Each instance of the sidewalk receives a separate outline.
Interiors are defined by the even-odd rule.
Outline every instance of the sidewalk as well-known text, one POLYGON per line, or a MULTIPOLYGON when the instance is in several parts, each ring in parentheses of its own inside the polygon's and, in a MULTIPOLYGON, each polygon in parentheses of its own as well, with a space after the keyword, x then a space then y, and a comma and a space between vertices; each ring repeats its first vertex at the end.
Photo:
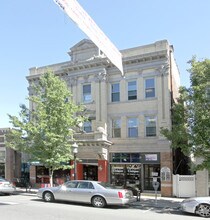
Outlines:
POLYGON ((31 195, 35 194, 36 196, 36 194, 38 190, 39 189, 32 189, 34 188, 28 189, 21 187, 16 187, 16 193, 19 194, 33 194, 31 195))
POLYGON ((179 207, 181 202, 183 201, 183 198, 167 197, 159 197, 155 198, 155 196, 141 196, 140 199, 140 201, 138 201, 133 204, 133 208, 138 208, 144 210, 152 210, 159 211, 157 210, 165 211, 178 210, 179 207))

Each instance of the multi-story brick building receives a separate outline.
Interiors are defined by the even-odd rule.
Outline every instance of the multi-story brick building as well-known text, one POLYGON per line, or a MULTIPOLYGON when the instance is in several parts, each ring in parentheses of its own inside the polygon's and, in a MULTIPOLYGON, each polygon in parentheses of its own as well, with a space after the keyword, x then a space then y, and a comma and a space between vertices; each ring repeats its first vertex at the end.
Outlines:
POLYGON ((6 134, 11 131, 10 130, 9 128, 0 128, 0 176, 7 179, 11 181, 15 178, 17 178, 21 177, 21 154, 18 152, 13 150, 13 149, 5 147, 5 142, 6 134))
MULTIPOLYGON (((70 49, 70 61, 55 64, 37 68, 31 68, 28 78, 30 95, 32 92, 30 85, 38 79, 40 75, 44 73, 49 69, 66 81, 76 103, 84 103, 89 121, 84 123, 83 129, 86 133, 76 133, 75 136, 79 145, 78 154, 80 161, 77 165, 78 179, 96 179, 110 182, 117 185, 124 185, 131 186, 140 185, 143 191, 154 190, 152 183, 157 180, 160 184, 159 190, 163 196, 170 196, 172 193, 172 184, 171 175, 173 171, 173 153, 170 147, 170 143, 160 133, 160 127, 171 128, 171 104, 178 95, 178 90, 180 78, 179 73, 174 57, 174 50, 167 40, 158 41, 151 44, 123 50, 121 51, 123 58, 123 65, 125 74, 124 78, 119 71, 95 45, 89 40, 84 39, 70 49)), ((31 166, 31 181, 37 181, 37 166, 31 166)), ((33 108, 32 103, 29 108, 33 108)))

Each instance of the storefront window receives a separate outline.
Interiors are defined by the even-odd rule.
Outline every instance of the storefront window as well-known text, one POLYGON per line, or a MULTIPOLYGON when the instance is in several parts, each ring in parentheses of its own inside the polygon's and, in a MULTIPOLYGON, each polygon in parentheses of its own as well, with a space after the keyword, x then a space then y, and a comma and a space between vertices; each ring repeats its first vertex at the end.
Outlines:
POLYGON ((130 162, 130 154, 128 153, 122 153, 121 156, 121 162, 125 163, 130 162))
POLYGON ((49 170, 43 166, 36 166, 36 175, 37 173, 36 179, 36 183, 49 183, 49 170))
POLYGON ((139 153, 132 153, 131 156, 131 162, 139 163, 141 158, 139 153))
POLYGON ((120 165, 111 165, 111 178, 112 184, 116 185, 117 186, 121 186, 125 187, 128 186, 135 187, 139 187, 140 185, 140 171, 141 165, 137 164, 123 165, 118 164, 120 165))
POLYGON ((111 165, 111 183, 117 186, 124 186, 125 184, 125 166, 121 165, 111 165))
POLYGON ((112 156, 112 162, 120 162, 121 160, 121 154, 119 153, 113 153, 112 156))
POLYGON ((133 163, 139 163, 141 159, 140 154, 141 153, 113 153, 112 156, 112 160, 110 161, 115 162, 128 163, 132 162, 133 163))

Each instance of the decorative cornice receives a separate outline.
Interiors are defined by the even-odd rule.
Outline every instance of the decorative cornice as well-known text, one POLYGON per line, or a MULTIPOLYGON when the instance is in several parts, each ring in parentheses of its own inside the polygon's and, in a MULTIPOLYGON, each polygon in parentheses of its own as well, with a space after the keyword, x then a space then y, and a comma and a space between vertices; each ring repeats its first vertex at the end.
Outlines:
POLYGON ((98 73, 95 74, 95 80, 99 82, 103 81, 107 81, 108 76, 107 73, 106 69, 104 67, 103 70, 98 73))

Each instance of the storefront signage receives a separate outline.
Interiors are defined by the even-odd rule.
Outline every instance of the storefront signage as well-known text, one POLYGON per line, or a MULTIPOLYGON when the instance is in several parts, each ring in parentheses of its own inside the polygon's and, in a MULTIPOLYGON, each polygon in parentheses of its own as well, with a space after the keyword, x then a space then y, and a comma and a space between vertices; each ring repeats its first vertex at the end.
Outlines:
POLYGON ((157 154, 145 154, 145 161, 157 161, 157 154))
POLYGON ((122 167, 116 167, 112 166, 112 169, 113 173, 124 173, 124 168, 122 167))

